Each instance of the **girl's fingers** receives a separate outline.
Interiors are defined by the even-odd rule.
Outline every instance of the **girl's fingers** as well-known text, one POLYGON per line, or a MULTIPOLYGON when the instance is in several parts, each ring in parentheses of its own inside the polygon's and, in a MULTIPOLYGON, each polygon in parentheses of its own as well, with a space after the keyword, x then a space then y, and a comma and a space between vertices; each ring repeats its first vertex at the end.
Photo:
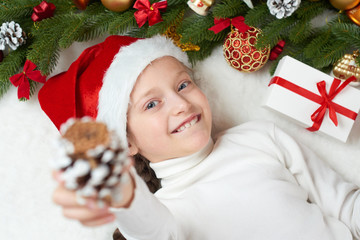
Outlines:
POLYGON ((73 191, 66 189, 63 185, 59 185, 56 189, 53 194, 53 201, 58 205, 59 205, 64 208, 82 207, 86 206, 87 208, 96 210, 99 209, 107 207, 108 206, 99 206, 96 200, 96 199, 90 197, 84 198, 79 196, 73 191))
POLYGON ((61 184, 62 182, 63 184, 63 179, 61 179, 61 177, 62 171, 58 171, 54 170, 52 172, 52 176, 57 182, 61 184))
POLYGON ((59 185, 54 192, 52 198, 53 196, 53 201, 57 204, 63 207, 75 207, 79 205, 77 202, 75 192, 67 190, 64 186, 60 185, 59 185))
POLYGON ((109 212, 107 208, 95 210, 91 210, 86 207, 75 207, 73 208, 63 208, 63 215, 68 218, 71 219, 78 220, 81 222, 86 222, 97 221, 95 220, 111 217, 113 214, 109 212))
POLYGON ((79 221, 85 226, 91 227, 95 226, 98 226, 112 222, 115 220, 115 216, 112 214, 108 214, 110 215, 106 215, 100 218, 95 219, 87 221, 79 221))

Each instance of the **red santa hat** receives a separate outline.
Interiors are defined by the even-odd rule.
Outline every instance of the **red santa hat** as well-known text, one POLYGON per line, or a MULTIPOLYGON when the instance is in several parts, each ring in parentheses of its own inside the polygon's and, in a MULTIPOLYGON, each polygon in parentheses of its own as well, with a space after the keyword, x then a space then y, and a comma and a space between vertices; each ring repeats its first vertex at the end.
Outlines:
POLYGON ((171 40, 161 36, 157 36, 145 39, 139 39, 126 36, 110 36, 103 42, 86 49, 82 53, 76 61, 72 63, 68 70, 50 78, 40 90, 38 96, 41 107, 58 129, 64 123, 70 118, 80 118, 86 116, 92 117, 107 124, 108 128, 116 131, 125 148, 127 146, 126 130, 127 120, 127 111, 131 92, 140 73, 153 61, 164 56, 173 56, 188 67, 191 67, 186 53, 182 52, 171 40))

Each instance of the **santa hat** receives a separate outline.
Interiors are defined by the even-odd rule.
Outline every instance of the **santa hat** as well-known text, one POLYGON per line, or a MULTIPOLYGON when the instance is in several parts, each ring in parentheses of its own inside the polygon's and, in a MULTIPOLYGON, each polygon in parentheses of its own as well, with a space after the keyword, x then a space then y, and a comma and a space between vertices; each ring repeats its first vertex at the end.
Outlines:
POLYGON ((188 67, 191 66, 188 60, 187 55, 170 40, 162 36, 157 36, 145 39, 139 39, 126 36, 110 36, 103 42, 86 49, 82 53, 76 61, 72 63, 68 70, 55 76, 50 78, 40 90, 38 96, 41 107, 59 130, 62 123, 64 123, 70 118, 80 118, 86 116, 92 117, 107 124, 108 128, 116 131, 124 147, 127 147, 126 129, 127 121, 127 111, 131 92, 140 73, 153 61, 164 56, 173 56, 188 67))

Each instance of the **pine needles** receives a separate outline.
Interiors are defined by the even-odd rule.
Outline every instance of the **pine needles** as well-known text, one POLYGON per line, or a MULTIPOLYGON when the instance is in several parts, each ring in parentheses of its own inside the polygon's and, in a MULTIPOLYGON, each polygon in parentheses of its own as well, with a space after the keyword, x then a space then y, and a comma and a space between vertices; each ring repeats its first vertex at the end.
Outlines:
MULTIPOLYGON (((281 40, 285 40, 286 44, 283 52, 280 57, 286 54, 323 71, 327 70, 340 58, 345 54, 360 48, 360 29, 343 13, 339 13, 331 5, 328 0, 311 1, 303 0, 300 6, 290 17, 279 19, 270 14, 265 0, 252 0, 254 8, 250 9, 242 0, 220 0, 215 2, 207 16, 201 16, 194 13, 187 5, 185 0, 168 0, 168 6, 165 12, 161 13, 163 21, 151 26, 147 23, 139 29, 134 16, 136 9, 130 8, 123 12, 113 12, 105 8, 100 1, 92 1, 85 10, 81 11, 76 8, 72 0, 51 0, 56 7, 54 16, 36 23, 31 20, 33 9, 42 0, 0 0, 0 21, 5 22, 14 21, 20 24, 27 36, 26 44, 9 53, 0 64, 0 98, 10 87, 9 77, 19 72, 26 59, 33 61, 44 75, 49 75, 56 67, 61 49, 67 48, 76 41, 87 41, 111 34, 122 34, 137 37, 148 37, 158 34, 163 34, 171 26, 176 26, 176 32, 182 36, 181 43, 191 43, 200 46, 200 51, 188 51, 187 53, 192 63, 203 59, 210 55, 215 46, 222 44, 230 30, 230 26, 217 34, 207 29, 214 25, 214 18, 232 18, 244 15, 246 24, 261 29, 262 33, 257 42, 257 47, 269 46, 273 47, 281 40), (313 26, 314 20, 324 15, 335 15, 333 19, 328 19, 318 26, 313 26)), ((271 62, 270 71, 274 71, 278 61, 271 62)), ((35 84, 31 82, 31 90, 33 91, 35 84)), ((151 4, 160 0, 151 0, 151 4)), ((360 64, 360 56, 356 61, 360 64)))

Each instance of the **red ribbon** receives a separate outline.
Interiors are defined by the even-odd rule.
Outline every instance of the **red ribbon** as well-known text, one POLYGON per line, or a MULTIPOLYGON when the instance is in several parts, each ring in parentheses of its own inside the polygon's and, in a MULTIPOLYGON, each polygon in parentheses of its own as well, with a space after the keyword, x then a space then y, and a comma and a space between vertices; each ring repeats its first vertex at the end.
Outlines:
POLYGON ((311 116, 311 120, 313 121, 313 125, 306 129, 310 131, 315 131, 319 130, 325 115, 326 109, 329 109, 329 116, 333 123, 337 126, 338 124, 336 112, 345 116, 353 120, 355 120, 358 114, 338 104, 333 102, 332 101, 336 95, 342 91, 350 82, 355 80, 356 78, 353 76, 349 78, 340 85, 342 81, 338 79, 334 78, 330 88, 329 94, 326 93, 326 82, 322 81, 317 83, 317 87, 319 91, 320 95, 318 95, 306 89, 292 83, 280 77, 276 76, 270 80, 269 86, 272 84, 277 84, 308 99, 317 103, 321 105, 311 116))
POLYGON ((56 8, 54 4, 53 3, 49 3, 45 1, 42 1, 41 3, 33 8, 33 13, 31 17, 31 19, 35 22, 40 21, 47 18, 52 17, 56 8))
POLYGON ((41 75, 41 72, 38 70, 33 71, 37 66, 32 62, 30 60, 26 60, 25 64, 24 65, 23 72, 16 74, 9 78, 10 82, 16 87, 18 87, 18 99, 20 99, 23 97, 29 99, 30 91, 30 84, 28 79, 30 79, 37 82, 44 83, 46 82, 46 76, 41 75))
POLYGON ((221 19, 214 18, 214 26, 208 29, 209 30, 213 31, 216 34, 223 30, 231 25, 232 25, 237 28, 240 32, 245 32, 252 28, 245 24, 245 19, 243 16, 239 16, 231 19, 229 18, 219 18, 221 19))
POLYGON ((280 40, 275 47, 273 47, 270 53, 269 60, 274 60, 278 58, 278 57, 282 52, 285 45, 285 41, 284 40, 280 40))
POLYGON ((149 22, 149 26, 151 26, 159 22, 163 21, 161 16, 160 14, 160 10, 164 10, 165 11, 167 7, 167 1, 163 1, 154 3, 151 6, 149 0, 137 0, 134 5, 134 8, 139 10, 134 13, 134 15, 137 23, 140 29, 147 21, 149 22))

